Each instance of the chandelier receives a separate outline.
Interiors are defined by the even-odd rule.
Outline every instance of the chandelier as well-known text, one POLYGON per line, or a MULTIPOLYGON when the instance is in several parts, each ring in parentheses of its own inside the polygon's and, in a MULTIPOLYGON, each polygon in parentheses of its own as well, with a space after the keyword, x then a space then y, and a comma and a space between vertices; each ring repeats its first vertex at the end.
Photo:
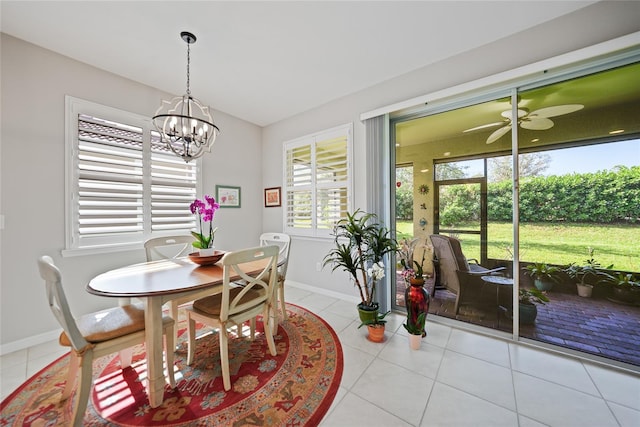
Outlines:
POLYGON ((163 101, 152 119, 155 127, 159 131, 161 139, 173 153, 187 161, 201 157, 205 152, 210 152, 220 128, 214 124, 208 106, 203 106, 201 102, 191 96, 190 85, 190 44, 195 43, 196 37, 192 33, 184 31, 179 34, 187 44, 187 71, 186 94, 181 97, 176 97, 169 101, 163 101))

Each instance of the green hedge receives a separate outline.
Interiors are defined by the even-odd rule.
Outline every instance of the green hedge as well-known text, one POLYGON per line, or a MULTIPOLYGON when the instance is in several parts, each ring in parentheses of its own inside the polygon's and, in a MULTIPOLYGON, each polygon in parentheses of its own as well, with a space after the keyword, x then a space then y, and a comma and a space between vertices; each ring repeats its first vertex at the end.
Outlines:
MULTIPOLYGON (((633 167, 619 167, 612 171, 600 171, 595 173, 573 174, 558 176, 523 178, 520 183, 520 221, 528 222, 621 223, 640 223, 640 166, 633 167)), ((488 220, 493 221, 512 221, 512 184, 509 180, 488 185, 488 220)), ((466 186, 466 190, 456 192, 456 196, 464 200, 453 201, 453 198, 441 206, 441 223, 446 224, 473 220, 472 216, 477 212, 468 212, 467 216, 461 214, 461 206, 467 206, 479 197, 476 186, 466 186)))

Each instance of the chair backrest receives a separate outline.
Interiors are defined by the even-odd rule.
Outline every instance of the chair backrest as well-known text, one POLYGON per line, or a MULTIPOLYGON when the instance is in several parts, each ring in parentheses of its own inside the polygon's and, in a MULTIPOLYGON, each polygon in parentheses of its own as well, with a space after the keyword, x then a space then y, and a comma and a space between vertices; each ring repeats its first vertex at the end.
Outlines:
POLYGON ((291 239, 289 235, 284 233, 276 233, 270 232, 261 234, 260 239, 260 246, 276 245, 279 249, 278 262, 278 270, 283 279, 287 276, 286 275, 290 253, 291 239))
POLYGON ((273 299, 273 295, 278 275, 270 273, 277 271, 277 263, 279 250, 278 246, 273 245, 246 249, 227 253, 222 259, 222 263, 224 271, 224 276, 221 306, 220 310, 220 320, 224 321, 238 314, 247 314, 250 318, 260 313, 264 305, 270 303, 273 299), (258 274, 249 275, 243 271, 241 265, 251 262, 258 261, 266 259, 267 263, 258 274), (240 291, 232 295, 231 288, 236 288, 237 275, 244 283, 240 291))
MULTIPOLYGON (((461 263, 463 270, 466 262, 462 263, 459 257, 455 255, 454 247, 457 241, 457 247, 461 255, 460 245, 457 239, 442 235, 430 235, 429 237, 432 243, 437 260, 439 264, 440 280, 440 284, 446 287, 452 291, 458 293, 460 288, 459 280, 456 271, 461 270, 461 263)), ((468 272, 468 264, 466 269, 468 272)))
POLYGON ((45 282, 48 303, 53 314, 68 337, 74 349, 77 351, 81 350, 89 344, 80 332, 73 316, 69 308, 62 284, 60 271, 54 264, 52 258, 48 256, 43 256, 38 259, 38 264, 40 275, 45 282))
POLYGON ((179 235, 175 236, 168 236, 148 239, 144 244, 147 262, 160 259, 172 259, 188 255, 192 248, 193 236, 189 235, 179 235))

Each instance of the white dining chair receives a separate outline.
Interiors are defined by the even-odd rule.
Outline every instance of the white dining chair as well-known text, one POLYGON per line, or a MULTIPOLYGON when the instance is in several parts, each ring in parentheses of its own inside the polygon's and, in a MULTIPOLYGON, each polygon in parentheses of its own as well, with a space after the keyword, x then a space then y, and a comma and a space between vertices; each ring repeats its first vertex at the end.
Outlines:
POLYGON ((283 321, 287 321, 287 316, 285 298, 284 288, 290 253, 291 242, 291 238, 288 234, 282 233, 269 232, 261 234, 260 239, 260 246, 276 245, 279 248, 277 276, 277 294, 282 314, 283 321))
MULTIPOLYGON (((71 313, 62 284, 61 274, 50 256, 43 256, 38 259, 40 276, 45 280, 48 303, 52 312, 63 330, 59 338, 59 343, 63 346, 71 347, 68 375, 61 399, 63 401, 69 398, 78 379, 79 386, 72 413, 74 426, 82 426, 92 382, 92 366, 95 359, 117 352, 121 352, 121 367, 125 368, 131 365, 131 352, 126 350, 134 346, 145 342, 145 332, 144 309, 136 304, 117 307, 83 315, 76 320, 71 313)), ((173 339, 174 319, 163 315, 163 332, 165 343, 165 357, 170 386, 175 388, 174 363, 173 351, 166 351, 173 348, 173 339)))
MULTIPOLYGON (((145 241, 144 245, 147 262, 164 259, 173 259, 186 256, 194 249, 192 245, 194 238, 190 235, 176 235, 174 236, 169 236, 153 238, 145 241)), ((179 306, 191 302, 196 299, 206 295, 208 291, 203 291, 203 293, 181 298, 174 299, 168 302, 170 315, 177 323, 179 314, 179 306)), ((178 342, 178 330, 174 327, 174 342, 177 346, 178 342)))
POLYGON ((270 323, 272 320, 270 314, 274 304, 277 280, 275 272, 277 268, 278 246, 265 246, 236 251, 225 254, 221 261, 224 269, 222 293, 213 295, 194 301, 193 305, 186 308, 187 315, 188 345, 187 362, 190 366, 194 362, 196 340, 195 333, 196 321, 215 328, 219 329, 220 355, 224 389, 228 391, 231 387, 228 351, 228 329, 235 327, 238 332, 242 330, 242 326, 246 321, 250 321, 250 327, 251 339, 255 338, 256 317, 262 313, 264 331, 271 356, 276 356, 275 344, 270 323), (241 265, 250 262, 264 259, 268 261, 259 274, 249 275, 243 272, 241 265), (243 286, 239 286, 232 281, 239 277, 244 281, 243 286))

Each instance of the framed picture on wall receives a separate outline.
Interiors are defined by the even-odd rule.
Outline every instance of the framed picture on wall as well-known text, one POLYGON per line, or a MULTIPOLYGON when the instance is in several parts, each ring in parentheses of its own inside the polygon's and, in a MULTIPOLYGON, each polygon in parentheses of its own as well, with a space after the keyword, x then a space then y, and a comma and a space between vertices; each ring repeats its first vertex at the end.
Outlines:
POLYGON ((241 191, 240 187, 221 185, 216 185, 216 200, 219 204, 221 208, 241 208, 241 191))
POLYGON ((265 207, 277 207, 281 206, 281 187, 274 187, 270 188, 265 188, 264 193, 264 199, 265 207))

